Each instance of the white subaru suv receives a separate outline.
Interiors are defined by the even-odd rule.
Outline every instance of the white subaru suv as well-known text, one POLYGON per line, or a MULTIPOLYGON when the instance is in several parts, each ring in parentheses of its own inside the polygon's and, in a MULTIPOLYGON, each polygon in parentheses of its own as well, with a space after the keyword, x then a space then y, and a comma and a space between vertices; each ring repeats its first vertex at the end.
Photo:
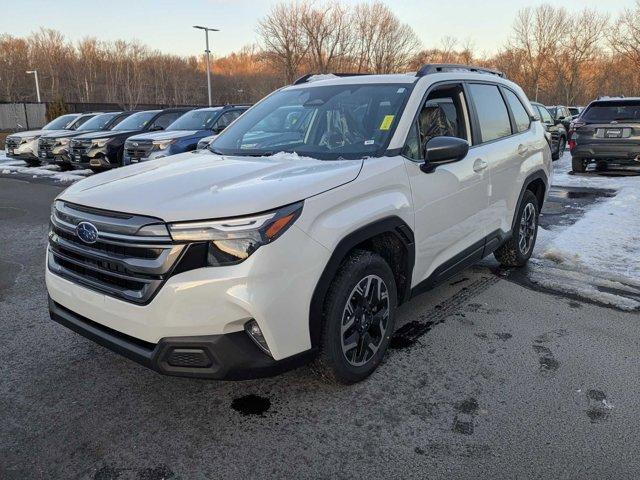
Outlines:
POLYGON ((529 260, 536 238, 538 216, 550 184, 551 152, 545 131, 522 90, 497 72, 468 66, 430 64, 411 74, 306 76, 266 97, 228 127, 205 151, 172 156, 95 175, 68 187, 53 203, 47 257, 46 278, 52 319, 112 350, 163 374, 220 379, 242 379, 271 375, 314 359, 321 374, 345 384, 363 380, 380 364, 393 333, 396 306, 491 253, 505 266, 522 266, 529 260))

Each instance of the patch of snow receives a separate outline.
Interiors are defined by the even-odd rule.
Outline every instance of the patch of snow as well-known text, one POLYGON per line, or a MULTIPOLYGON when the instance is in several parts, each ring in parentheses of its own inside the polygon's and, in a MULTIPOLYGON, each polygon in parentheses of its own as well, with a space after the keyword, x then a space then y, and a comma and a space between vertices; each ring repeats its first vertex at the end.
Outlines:
POLYGON ((533 282, 548 288, 577 295, 626 310, 640 310, 640 177, 606 177, 595 175, 579 176, 569 175, 571 157, 566 153, 562 159, 554 163, 553 186, 560 186, 613 189, 618 191, 616 195, 596 204, 571 226, 549 230, 539 228, 535 252, 530 264, 530 278, 533 282))
POLYGON ((32 178, 47 177, 62 183, 71 183, 85 178, 93 173, 90 169, 62 172, 59 166, 55 165, 46 165, 38 167, 30 167, 26 166, 25 162, 19 161, 11 162, 0 162, 1 174, 18 174, 31 175, 32 178))

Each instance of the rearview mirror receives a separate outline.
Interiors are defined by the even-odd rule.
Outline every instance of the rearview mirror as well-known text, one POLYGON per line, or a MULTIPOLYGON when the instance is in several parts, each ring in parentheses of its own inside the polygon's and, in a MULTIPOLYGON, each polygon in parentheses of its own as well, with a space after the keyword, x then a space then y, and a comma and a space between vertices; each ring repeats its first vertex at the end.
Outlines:
POLYGON ((469 149, 469 143, 465 140, 460 138, 447 136, 440 136, 429 139, 424 146, 424 156, 425 162, 420 167, 423 172, 430 173, 434 171, 437 166, 458 161, 466 157, 469 149))

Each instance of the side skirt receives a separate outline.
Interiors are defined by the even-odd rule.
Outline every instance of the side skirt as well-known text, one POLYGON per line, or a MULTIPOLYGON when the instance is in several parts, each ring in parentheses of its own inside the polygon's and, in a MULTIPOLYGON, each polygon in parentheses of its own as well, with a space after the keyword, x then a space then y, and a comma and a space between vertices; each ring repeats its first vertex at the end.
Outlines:
POLYGON ((511 237, 511 232, 504 232, 501 230, 496 230, 452 258, 437 267, 431 275, 411 289, 411 298, 412 298, 439 285, 457 273, 465 269, 491 254, 511 237))

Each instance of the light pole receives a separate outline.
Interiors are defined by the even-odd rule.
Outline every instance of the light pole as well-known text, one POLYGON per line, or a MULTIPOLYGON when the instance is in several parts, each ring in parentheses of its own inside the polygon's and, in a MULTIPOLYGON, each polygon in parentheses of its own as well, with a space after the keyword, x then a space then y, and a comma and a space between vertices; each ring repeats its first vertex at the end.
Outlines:
POLYGON ((199 29, 205 31, 206 45, 206 51, 205 49, 206 57, 207 84, 208 90, 208 105, 211 106, 212 104, 211 88, 210 69, 210 53, 208 36, 208 32, 212 31, 216 32, 220 30, 216 29, 202 26, 193 26, 193 28, 199 29))
POLYGON ((40 94, 38 78, 38 74, 37 70, 33 70, 31 71, 26 71, 27 74, 34 74, 35 78, 36 91, 37 95, 37 102, 40 103, 41 103, 41 98, 40 94))

